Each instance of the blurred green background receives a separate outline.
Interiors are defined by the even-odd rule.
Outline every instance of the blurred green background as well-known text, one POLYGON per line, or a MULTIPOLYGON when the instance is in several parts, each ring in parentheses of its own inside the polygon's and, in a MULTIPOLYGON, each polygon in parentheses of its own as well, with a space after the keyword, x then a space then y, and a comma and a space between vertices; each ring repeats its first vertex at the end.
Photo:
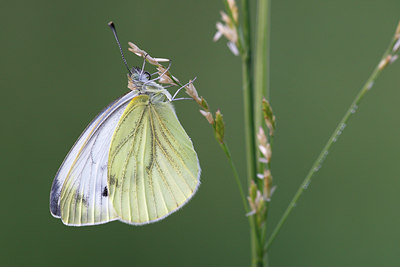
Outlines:
MULTIPOLYGON (((115 21, 125 52, 128 40, 134 42, 154 56, 173 58, 172 73, 184 81, 197 76, 196 87, 214 109, 221 108, 226 122, 226 138, 243 179, 245 173, 240 59, 232 55, 223 41, 212 43, 216 23, 224 6, 221 1, 136 1, 2 1, 0 36, 1 136, 2 206, 0 257, 2 266, 89 266, 248 266, 250 257, 248 225, 231 171, 212 134, 210 127, 199 113, 196 105, 189 101, 177 102, 175 106, 181 122, 194 142, 203 169, 201 187, 194 199, 181 210, 161 222, 141 227, 135 227, 116 222, 93 227, 67 227, 50 215, 48 205, 51 183, 60 164, 74 142, 89 121, 107 104, 127 91, 126 72, 107 22, 115 21)), ((324 144, 356 94, 377 63, 391 38, 400 15, 400 0, 371 0, 303 1, 289 0, 272 2, 271 99, 278 123, 272 161, 274 181, 278 186, 271 206, 270 227, 274 226, 324 144)), ((270 266, 398 266, 400 262, 400 153, 400 104, 400 61, 386 69, 365 99, 290 217, 270 251, 270 266)), ((126 51, 128 64, 141 66, 142 60, 126 51)), ((250 1, 255 14, 255 1, 250 1)))

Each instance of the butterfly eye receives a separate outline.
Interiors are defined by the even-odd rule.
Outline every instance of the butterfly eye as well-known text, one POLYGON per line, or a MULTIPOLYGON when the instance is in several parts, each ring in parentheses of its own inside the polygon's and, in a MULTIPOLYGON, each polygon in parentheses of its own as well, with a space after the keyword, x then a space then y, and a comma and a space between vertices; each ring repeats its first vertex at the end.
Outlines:
POLYGON ((146 71, 144 74, 145 74, 148 80, 152 79, 151 78, 151 74, 150 73, 146 71))

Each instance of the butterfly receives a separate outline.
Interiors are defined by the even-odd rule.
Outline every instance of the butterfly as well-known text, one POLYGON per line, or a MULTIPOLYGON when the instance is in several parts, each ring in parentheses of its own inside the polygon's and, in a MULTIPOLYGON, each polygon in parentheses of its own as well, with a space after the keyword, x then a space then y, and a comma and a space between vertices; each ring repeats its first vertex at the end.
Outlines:
POLYGON ((179 122, 172 104, 173 96, 147 72, 139 68, 131 68, 129 77, 131 91, 114 101, 96 116, 79 137, 64 160, 55 177, 51 188, 50 199, 50 211, 53 216, 61 219, 64 224, 74 226, 95 225, 117 220, 134 225, 140 225, 159 221, 179 209, 189 201, 199 187, 201 168, 191 140, 179 122))

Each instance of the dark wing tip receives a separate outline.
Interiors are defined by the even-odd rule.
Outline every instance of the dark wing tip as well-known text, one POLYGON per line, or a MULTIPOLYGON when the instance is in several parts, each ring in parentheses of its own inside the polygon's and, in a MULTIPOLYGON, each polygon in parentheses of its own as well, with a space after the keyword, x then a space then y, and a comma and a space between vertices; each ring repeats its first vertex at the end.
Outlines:
POLYGON ((55 179, 52 185, 50 196, 50 210, 53 216, 58 217, 62 216, 61 215, 60 207, 58 201, 59 203, 60 193, 60 186, 56 180, 55 179))

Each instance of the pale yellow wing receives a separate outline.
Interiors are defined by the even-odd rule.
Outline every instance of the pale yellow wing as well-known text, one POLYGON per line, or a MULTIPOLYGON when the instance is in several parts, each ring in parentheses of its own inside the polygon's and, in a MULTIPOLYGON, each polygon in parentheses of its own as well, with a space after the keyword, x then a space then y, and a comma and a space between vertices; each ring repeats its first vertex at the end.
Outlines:
POLYGON ((200 168, 197 156, 190 139, 177 119, 172 104, 168 102, 151 103, 148 95, 135 96, 127 107, 119 122, 112 139, 109 155, 108 168, 108 180, 110 195, 110 200, 113 204, 115 210, 121 221, 131 224, 145 224, 159 220, 167 216, 181 207, 193 196, 199 186, 200 168))

